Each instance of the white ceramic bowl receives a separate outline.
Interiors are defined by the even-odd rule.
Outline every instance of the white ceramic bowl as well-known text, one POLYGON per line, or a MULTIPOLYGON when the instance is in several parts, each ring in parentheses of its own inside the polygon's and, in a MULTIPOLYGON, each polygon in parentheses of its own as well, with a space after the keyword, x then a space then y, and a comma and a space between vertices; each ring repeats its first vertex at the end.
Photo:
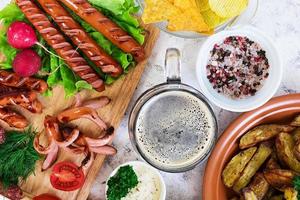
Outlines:
POLYGON ((220 107, 226 110, 237 112, 243 112, 247 111, 252 110, 264 104, 273 97, 280 85, 282 79, 283 69, 281 59, 276 47, 272 39, 262 32, 253 27, 249 26, 246 26, 241 28, 231 30, 223 31, 212 36, 205 41, 199 52, 198 57, 196 68, 197 78, 201 89, 204 94, 211 102, 220 107), (222 42, 227 36, 245 36, 254 41, 260 44, 262 48, 266 51, 266 57, 268 58, 270 66, 269 71, 269 76, 264 83, 263 87, 253 96, 243 99, 232 99, 222 94, 220 94, 213 88, 206 75, 206 66, 210 56, 210 52, 213 48, 214 44, 222 42))
MULTIPOLYGON (((136 166, 141 166, 146 168, 151 171, 158 176, 161 184, 161 196, 160 200, 165 200, 166 198, 166 188, 165 183, 162 176, 161 175, 158 170, 147 164, 143 162, 139 161, 131 161, 129 162, 128 162, 118 166, 117 168, 113 170, 111 174, 109 176, 106 182, 105 195, 106 195, 108 188, 108 184, 107 186, 108 181, 111 177, 115 175, 120 168, 120 167, 128 165, 133 166, 133 169, 136 166)), ((107 200, 107 197, 106 198, 107 200)))

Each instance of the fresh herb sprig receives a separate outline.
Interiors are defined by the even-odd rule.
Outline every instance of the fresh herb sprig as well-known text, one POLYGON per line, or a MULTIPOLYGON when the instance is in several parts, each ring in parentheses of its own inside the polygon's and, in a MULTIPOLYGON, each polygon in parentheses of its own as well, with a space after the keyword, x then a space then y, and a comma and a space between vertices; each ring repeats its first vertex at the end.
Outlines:
POLYGON ((296 176, 293 180, 293 185, 295 190, 297 190, 298 194, 298 195, 297 199, 300 200, 300 176, 296 176))
POLYGON ((20 180, 25 180, 28 176, 34 172, 36 162, 40 159, 40 155, 36 152, 33 146, 33 143, 35 135, 35 131, 32 130, 32 127, 24 131, 10 131, 6 133, 6 139, 4 144, 0 145, 0 180, 4 186, 4 187, 8 187, 12 185, 17 185, 20 180))
POLYGON ((128 165, 121 167, 120 168, 114 176, 109 179, 108 184, 107 196, 108 200, 119 200, 123 197, 124 197, 128 194, 130 190, 138 185, 138 178, 132 166, 128 165))

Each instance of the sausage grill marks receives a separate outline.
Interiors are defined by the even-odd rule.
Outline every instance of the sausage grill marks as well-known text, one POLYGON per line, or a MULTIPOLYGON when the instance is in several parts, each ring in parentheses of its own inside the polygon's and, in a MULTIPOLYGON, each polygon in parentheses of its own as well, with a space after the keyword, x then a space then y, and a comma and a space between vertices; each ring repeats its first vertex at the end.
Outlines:
POLYGON ((32 1, 28 0, 16 0, 17 4, 25 15, 28 20, 29 20, 47 42, 56 52, 59 56, 63 58, 67 65, 82 79, 86 81, 91 84, 94 89, 100 92, 104 90, 105 88, 103 80, 96 73, 88 64, 84 58, 75 50, 69 42, 67 42, 63 35, 53 26, 47 17, 42 10, 37 7, 32 1))
POLYGON ((145 53, 143 47, 136 42, 131 36, 116 24, 96 9, 89 4, 86 0, 58 0, 61 2, 72 10, 84 20, 101 33, 107 38, 114 44, 124 51, 124 52, 132 54, 136 61, 142 61, 145 57, 145 53))
POLYGON ((26 118, 15 111, 11 110, 10 108, 4 107, 5 108, 0 108, 0 119, 7 123, 8 124, 12 127, 13 127, 17 128, 22 129, 28 126, 28 122, 26 118))
POLYGON ((42 80, 30 77, 21 77, 14 73, 9 72, 4 70, 0 70, 0 84, 11 87, 18 88, 25 88, 25 89, 37 91, 37 92, 42 93, 46 91, 48 87, 46 82, 42 80))
POLYGON ((60 28, 73 42, 92 62, 104 72, 114 77, 117 77, 122 74, 122 69, 118 63, 109 55, 101 48, 96 43, 81 27, 71 16, 56 0, 37 0, 43 8, 53 19, 60 28))
POLYGON ((45 81, 39 79, 27 77, 21 77, 14 73, 3 70, 0 70, 0 120, 4 121, 11 127, 22 129, 28 126, 28 122, 26 118, 20 114, 9 107, 10 106, 20 106, 29 111, 33 113, 42 113, 42 105, 37 98, 37 92, 45 92, 47 89, 47 85, 45 81))

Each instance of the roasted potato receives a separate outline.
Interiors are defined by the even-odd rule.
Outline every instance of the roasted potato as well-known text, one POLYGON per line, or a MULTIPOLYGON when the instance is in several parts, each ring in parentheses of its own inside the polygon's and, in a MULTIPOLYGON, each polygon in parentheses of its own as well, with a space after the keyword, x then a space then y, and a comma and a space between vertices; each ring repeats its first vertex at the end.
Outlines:
POLYGON ((281 162, 285 164, 291 169, 299 173, 300 173, 300 160, 299 162, 294 154, 295 141, 293 139, 292 135, 282 132, 277 136, 275 144, 276 144, 276 149, 278 157, 281 162))
POLYGON ((270 185, 278 190, 283 191, 287 188, 292 187, 294 177, 296 176, 296 173, 291 170, 275 169, 271 169, 273 170, 267 170, 263 173, 265 178, 270 185))
POLYGON ((256 196, 258 200, 262 200, 265 196, 267 193, 269 189, 269 184, 262 173, 259 173, 255 174, 253 179, 249 185, 248 188, 252 190, 256 196))
POLYGON ((284 190, 284 198, 287 200, 297 200, 298 192, 293 188, 288 188, 284 190))
POLYGON ((253 147, 242 151, 231 159, 231 161, 227 164, 222 173, 223 184, 224 183, 228 188, 232 187, 234 183, 240 176, 240 175, 244 169, 247 164, 253 156, 257 150, 257 147, 253 147))
POLYGON ((241 150, 242 149, 243 149, 254 146, 258 143, 261 142, 266 141, 274 137, 280 133, 281 132, 290 132, 294 130, 295 128, 291 126, 285 125, 280 125, 272 124, 270 125, 262 125, 258 126, 251 130, 246 133, 240 140, 239 146, 241 150))
POLYGON ((272 153, 269 159, 266 164, 266 169, 279 169, 281 168, 278 162, 277 156, 275 152, 272 152, 272 153))
POLYGON ((291 123, 292 126, 300 126, 300 115, 298 115, 298 116, 294 118, 294 119, 291 123))
POLYGON ((283 200, 284 199, 283 195, 275 195, 277 196, 273 196, 269 199, 272 200, 283 200))
POLYGON ((294 154, 296 158, 300 161, 300 128, 296 128, 293 132, 293 138, 295 142, 295 146, 293 152, 294 150, 294 154))
POLYGON ((270 145, 267 143, 261 143, 257 151, 251 159, 243 171, 241 175, 238 180, 234 183, 233 190, 237 192, 240 192, 240 190, 247 186, 251 180, 251 179, 262 165, 270 155, 272 153, 272 149, 270 145))
POLYGON ((258 200, 257 196, 256 195, 251 189, 247 188, 243 190, 243 199, 246 200, 258 200))
POLYGON ((300 139, 300 127, 298 127, 292 132, 293 138, 295 141, 299 141, 300 139))

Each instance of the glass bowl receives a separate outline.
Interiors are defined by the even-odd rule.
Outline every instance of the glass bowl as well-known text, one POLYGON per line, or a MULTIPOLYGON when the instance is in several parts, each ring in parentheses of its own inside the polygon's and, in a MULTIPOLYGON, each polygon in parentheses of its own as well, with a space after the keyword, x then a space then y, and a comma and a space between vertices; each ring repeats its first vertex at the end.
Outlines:
MULTIPOLYGON (((249 0, 249 4, 247 8, 242 14, 227 21, 220 25, 215 28, 215 33, 217 33, 226 29, 230 29, 231 27, 244 25, 250 23, 256 14, 259 6, 259 0, 249 0)), ((209 37, 209 35, 188 31, 182 31, 172 32, 167 29, 167 22, 162 22, 154 24, 159 28, 159 29, 171 35, 182 38, 189 39, 198 39, 205 38, 209 37)), ((140 7, 142 13, 145 6, 145 1, 143 0, 136 0, 136 2, 140 7)))

